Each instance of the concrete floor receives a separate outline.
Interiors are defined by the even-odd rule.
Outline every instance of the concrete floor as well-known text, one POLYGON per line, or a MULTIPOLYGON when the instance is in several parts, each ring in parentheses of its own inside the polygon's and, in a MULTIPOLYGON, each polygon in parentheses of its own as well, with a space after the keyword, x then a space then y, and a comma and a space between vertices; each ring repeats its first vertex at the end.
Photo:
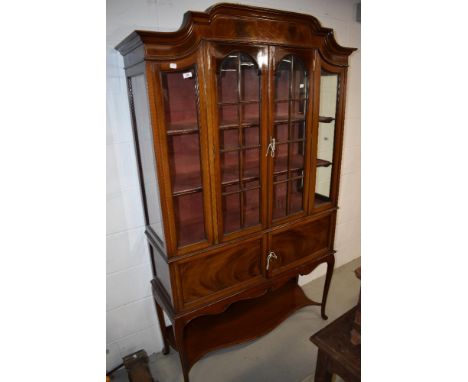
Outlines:
MULTIPOLYGON (((318 348, 309 341, 310 336, 351 308, 357 303, 360 289, 360 281, 354 276, 354 271, 360 264, 360 257, 336 269, 333 276, 329 293, 326 312, 329 318, 327 322, 320 318, 320 308, 316 306, 308 306, 296 312, 271 332, 257 340, 210 353, 205 356, 192 367, 189 376, 192 382, 313 382, 318 348)), ((182 382, 183 378, 179 362, 178 353, 171 348, 170 354, 165 356, 160 353, 150 355, 150 367, 154 379, 159 382, 182 382)), ((320 301, 324 282, 324 276, 306 284, 303 288, 307 296, 316 301, 320 301)), ((129 382, 125 370, 120 370, 114 374, 113 382, 129 382)), ((341 381, 337 376, 336 382, 341 381)))

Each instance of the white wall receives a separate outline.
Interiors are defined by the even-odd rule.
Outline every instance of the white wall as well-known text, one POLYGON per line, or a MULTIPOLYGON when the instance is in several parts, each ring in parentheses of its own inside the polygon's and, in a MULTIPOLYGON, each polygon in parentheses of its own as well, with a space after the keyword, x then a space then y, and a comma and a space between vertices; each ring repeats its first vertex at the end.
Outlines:
MULTIPOLYGON (((183 15, 188 10, 202 11, 218 1, 156 0, 107 0, 107 304, 107 370, 118 365, 124 355, 143 347, 149 354, 160 351, 162 344, 150 290, 151 271, 144 234, 144 220, 138 185, 137 168, 134 152, 122 57, 112 48, 135 29, 167 31, 177 30, 181 24, 183 15)), ((243 1, 244 4, 254 5, 307 13, 316 16, 324 26, 334 28, 337 41, 342 45, 359 48, 351 57, 349 74, 340 198, 335 246, 337 250, 336 263, 340 265, 360 256, 360 25, 354 21, 355 3, 359 0, 303 0, 286 3, 278 0, 243 1)), ((316 271, 300 280, 302 284, 323 274, 324 266, 320 266, 316 271)))

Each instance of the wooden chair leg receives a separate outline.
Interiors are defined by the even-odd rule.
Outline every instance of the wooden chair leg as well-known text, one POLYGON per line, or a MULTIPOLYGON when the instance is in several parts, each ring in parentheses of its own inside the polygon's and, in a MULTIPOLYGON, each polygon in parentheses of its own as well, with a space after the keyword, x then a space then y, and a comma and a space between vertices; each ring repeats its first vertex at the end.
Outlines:
POLYGON ((327 261, 327 269, 325 282, 322 300, 321 305, 321 315, 324 320, 328 320, 328 316, 325 313, 327 298, 331 281, 331 279, 333 274, 335 259, 334 254, 330 255, 327 261))

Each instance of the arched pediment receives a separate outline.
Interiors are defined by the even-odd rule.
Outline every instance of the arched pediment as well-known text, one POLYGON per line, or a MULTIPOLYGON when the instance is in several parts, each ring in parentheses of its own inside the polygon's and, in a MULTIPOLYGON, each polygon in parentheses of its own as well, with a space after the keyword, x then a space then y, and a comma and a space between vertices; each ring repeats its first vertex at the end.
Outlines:
POLYGON ((185 13, 182 24, 179 30, 174 32, 159 32, 135 31, 120 43, 116 48, 124 57, 135 50, 137 55, 143 55, 142 59, 153 60, 165 60, 183 57, 193 52, 202 40, 259 44, 287 45, 288 46, 319 49, 323 58, 334 65, 347 66, 348 57, 355 49, 340 46, 335 40, 332 29, 322 27, 317 19, 310 15, 235 4, 221 3, 208 8, 206 12, 199 12, 189 11, 185 13))

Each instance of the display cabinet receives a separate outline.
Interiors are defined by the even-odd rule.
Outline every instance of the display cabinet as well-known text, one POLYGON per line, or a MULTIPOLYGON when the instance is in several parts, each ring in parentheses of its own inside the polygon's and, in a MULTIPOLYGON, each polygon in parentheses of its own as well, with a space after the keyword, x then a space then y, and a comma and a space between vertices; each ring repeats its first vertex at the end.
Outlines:
POLYGON ((181 30, 170 33, 135 31, 117 46, 124 58, 132 120, 153 274, 152 286, 156 309, 164 341, 164 354, 172 347, 178 350, 186 382, 192 364, 209 351, 252 339, 268 332, 296 310, 307 305, 319 305, 324 319, 327 296, 334 265, 334 239, 339 183, 348 56, 354 49, 341 47, 336 43, 331 29, 325 28, 312 16, 240 5, 220 4, 209 8, 206 13, 186 12, 181 30), (322 301, 316 303, 307 298, 298 284, 298 276, 309 273, 321 263, 328 263, 322 301), (171 325, 165 325, 163 311, 168 315, 171 325))

